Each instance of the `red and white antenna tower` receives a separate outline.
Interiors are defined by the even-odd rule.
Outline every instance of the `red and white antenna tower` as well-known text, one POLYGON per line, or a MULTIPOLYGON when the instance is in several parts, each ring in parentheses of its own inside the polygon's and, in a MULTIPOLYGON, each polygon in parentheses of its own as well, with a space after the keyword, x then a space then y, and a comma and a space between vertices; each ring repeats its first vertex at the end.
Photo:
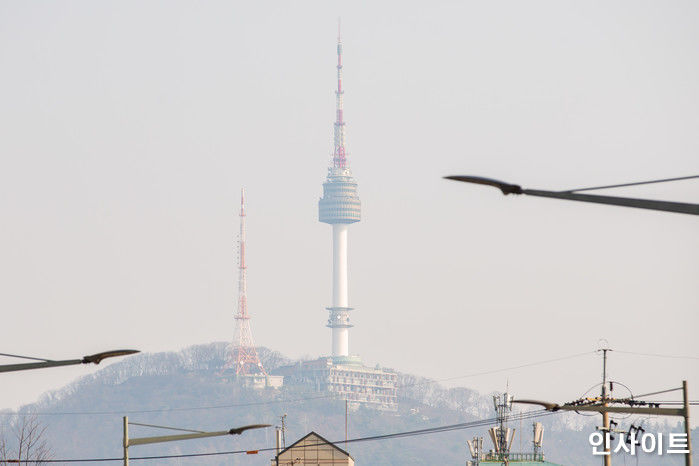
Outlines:
POLYGON ((228 368, 235 364, 236 375, 254 375, 259 374, 266 375, 265 371, 255 348, 252 336, 250 324, 250 317, 247 307, 247 283, 245 255, 246 234, 245 221, 245 193, 244 188, 241 191, 240 229, 239 248, 239 278, 238 301, 238 311, 235 317, 236 323, 233 358, 225 367, 228 368))

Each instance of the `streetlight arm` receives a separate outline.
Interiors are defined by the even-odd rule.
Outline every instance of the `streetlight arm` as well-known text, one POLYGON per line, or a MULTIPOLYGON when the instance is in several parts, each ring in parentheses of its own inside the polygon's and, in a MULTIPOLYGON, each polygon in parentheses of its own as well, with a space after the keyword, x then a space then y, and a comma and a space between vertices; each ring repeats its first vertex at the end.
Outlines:
POLYGON ((40 362, 18 364, 0 365, 0 372, 9 372, 36 369, 73 365, 86 364, 93 363, 98 364, 106 358, 122 356, 138 353, 138 350, 113 350, 83 357, 82 359, 63 360, 57 361, 48 360, 40 362))
POLYGON ((456 175, 454 176, 447 176, 443 178, 457 181, 484 185, 496 187, 504 194, 520 194, 569 200, 638 208, 695 215, 699 215, 699 204, 695 204, 665 201, 631 198, 584 194, 580 194, 569 191, 552 191, 528 189, 523 189, 521 186, 487 178, 475 176, 456 175))
POLYGON ((174 441, 202 438, 229 435, 229 431, 219 431, 217 432, 208 432, 185 434, 181 434, 165 436, 161 436, 138 438, 132 438, 128 439, 128 446, 141 445, 174 441))
POLYGON ((513 403, 527 404, 531 404, 538 405, 543 407, 549 411, 556 411, 562 408, 561 406, 555 403, 548 402, 535 400, 512 400, 513 403))
POLYGON ((699 204, 695 204, 655 200, 609 196, 582 194, 567 192, 559 192, 539 190, 523 189, 522 193, 527 195, 595 203, 637 208, 695 215, 699 215, 699 204))
POLYGON ((223 431, 182 434, 163 436, 136 438, 129 438, 126 446, 140 445, 156 443, 194 439, 230 435, 239 435, 245 430, 269 427, 272 425, 264 424, 257 424, 255 425, 250 425, 223 431))
POLYGON ((16 364, 4 365, 0 366, 0 372, 10 372, 26 370, 46 368, 53 367, 82 364, 84 360, 80 359, 74 360, 52 361, 30 363, 16 364))

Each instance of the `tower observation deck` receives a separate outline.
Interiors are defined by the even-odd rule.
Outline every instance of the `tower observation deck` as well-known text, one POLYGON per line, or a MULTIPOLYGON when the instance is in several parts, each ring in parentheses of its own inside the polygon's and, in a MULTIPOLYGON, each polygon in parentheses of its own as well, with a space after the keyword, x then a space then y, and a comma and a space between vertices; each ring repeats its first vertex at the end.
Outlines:
POLYGON ((333 293, 332 306, 327 308, 330 312, 327 326, 332 329, 332 357, 349 357, 348 329, 352 326, 349 321, 348 276, 347 250, 348 244, 348 226, 361 220, 361 204, 357 191, 357 183, 353 177, 347 161, 345 124, 343 112, 342 59, 342 42, 338 32, 337 55, 338 59, 337 66, 336 117, 334 125, 334 148, 332 162, 329 168, 326 180, 323 184, 323 195, 319 202, 319 221, 332 225, 333 235, 333 293))

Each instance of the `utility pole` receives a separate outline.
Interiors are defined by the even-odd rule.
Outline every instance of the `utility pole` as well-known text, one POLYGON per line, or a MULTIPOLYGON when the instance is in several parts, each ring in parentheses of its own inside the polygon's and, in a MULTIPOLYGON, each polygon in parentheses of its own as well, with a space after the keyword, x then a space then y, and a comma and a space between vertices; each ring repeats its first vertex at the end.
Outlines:
POLYGON ((685 426, 685 432, 687 440, 687 448, 689 452, 685 456, 685 466, 692 466, 691 450, 691 429, 689 419, 689 397, 688 392, 687 381, 683 380, 682 384, 683 400, 683 406, 685 426))
POLYGON ((282 439, 283 447, 285 450, 286 446, 285 442, 286 422, 287 414, 283 414, 280 418, 281 422, 281 427, 282 439))
POLYGON ((281 452, 281 444, 282 434, 281 427, 277 426, 276 428, 275 426, 276 449, 276 455, 278 456, 281 452))
POLYGON ((128 448, 129 444, 128 421, 128 417, 124 415, 123 420, 123 448, 124 462, 124 466, 128 466, 129 464, 128 448))
MULTIPOLYGON (((603 466, 611 466, 611 455, 609 441, 611 436, 610 429, 610 425, 609 412, 605 411, 602 414, 603 423, 602 430, 604 433, 604 445, 603 466)), ((602 385, 601 392, 602 406, 607 408, 608 404, 607 400, 606 375, 607 352, 611 350, 605 347, 600 349, 603 353, 603 362, 602 385)))
POLYGON ((347 449, 348 431, 348 401, 346 398, 345 403, 345 449, 347 449))
MULTIPOLYGON (((685 453, 685 466, 692 466, 691 432, 690 423, 688 390, 687 381, 685 380, 680 388, 675 388, 663 391, 662 393, 673 391, 682 390, 683 396, 683 405, 681 409, 660 407, 660 403, 646 402, 642 402, 631 399, 603 399, 600 404, 592 404, 586 403, 586 400, 579 400, 561 405, 554 403, 544 401, 532 400, 512 400, 516 403, 531 404, 543 406, 546 410, 554 412, 559 411, 594 412, 605 414, 611 413, 630 414, 638 414, 646 416, 676 416, 684 418, 685 426, 685 432, 687 443, 687 450, 685 453), (626 404, 630 406, 609 406, 609 402, 626 404)), ((612 462, 607 463, 605 459, 605 465, 612 462)))

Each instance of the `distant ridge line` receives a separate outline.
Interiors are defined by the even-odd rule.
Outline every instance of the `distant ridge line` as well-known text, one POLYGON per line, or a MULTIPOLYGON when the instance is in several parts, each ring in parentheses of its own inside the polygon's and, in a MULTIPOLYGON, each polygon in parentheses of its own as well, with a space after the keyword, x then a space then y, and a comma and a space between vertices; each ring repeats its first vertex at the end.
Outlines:
MULTIPOLYGON (((112 415, 141 414, 164 412, 190 411, 233 408, 286 403, 295 403, 325 399, 335 399, 334 393, 315 396, 298 398, 239 403, 193 407, 160 408, 155 409, 115 410, 93 411, 42 412, 38 411, 30 412, 0 412, 1 416, 25 416, 29 415, 46 416, 79 415, 112 415)), ((438 379, 427 379, 419 382, 397 385, 396 388, 407 388, 425 385, 429 385, 441 382, 492 374, 561 361, 575 358, 596 353, 596 351, 588 351, 571 355, 529 363, 446 378, 438 379)), ((421 377, 402 373, 403 377, 421 377)), ((144 353, 145 357, 153 353, 144 353)), ((118 364, 126 364, 126 361, 118 364)))

